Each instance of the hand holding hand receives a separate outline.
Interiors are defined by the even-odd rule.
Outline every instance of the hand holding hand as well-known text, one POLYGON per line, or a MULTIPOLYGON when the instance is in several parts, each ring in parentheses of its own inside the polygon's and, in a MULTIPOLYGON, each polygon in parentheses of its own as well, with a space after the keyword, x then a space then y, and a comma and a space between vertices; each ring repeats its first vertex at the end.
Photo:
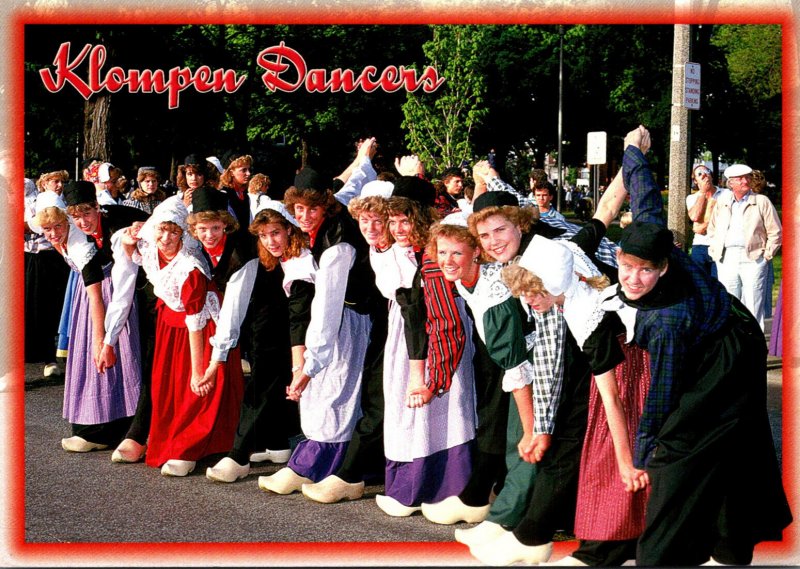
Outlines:
POLYGON ((532 455, 530 453, 533 447, 533 434, 524 433, 517 445, 518 453, 521 459, 527 462, 531 463, 535 462, 532 455))
POLYGON ((109 368, 113 367, 116 362, 116 357, 114 347, 107 344, 103 343, 102 344, 96 352, 95 364, 99 373, 104 373, 109 368))
POLYGON ((121 234, 121 241, 122 245, 135 246, 140 239, 138 236, 139 231, 141 228, 142 222, 136 222, 140 225, 137 227, 131 226, 124 229, 121 234))
POLYGON ((625 468, 620 468, 622 480, 626 491, 631 492, 636 492, 645 488, 649 483, 649 477, 646 471, 637 469, 631 465, 625 468))
POLYGON ((433 396, 430 390, 425 386, 420 386, 422 387, 409 388, 406 395, 406 406, 410 408, 420 408, 430 402, 433 396))
POLYGON ((287 399, 295 402, 299 401, 302 393, 310 382, 311 378, 300 370, 295 374, 291 383, 286 389, 287 399))
POLYGON ((417 155, 411 155, 400 157, 395 159, 395 167, 398 172, 399 173, 404 176, 409 176, 424 175, 424 168, 417 155))
POLYGON ((651 146, 650 132, 642 125, 639 125, 638 127, 627 134, 624 140, 623 149, 631 145, 641 150, 643 154, 647 153, 651 146))
POLYGON ((210 393, 216 382, 216 373, 210 375, 208 371, 203 375, 193 373, 190 382, 190 387, 193 393, 194 393, 198 396, 203 397, 210 393))
POLYGON ((377 151, 377 143, 375 137, 370 137, 363 140, 358 143, 357 160, 367 157, 372 160, 377 151))
POLYGON ((476 163, 473 167, 473 178, 476 183, 485 183, 487 179, 490 175, 493 169, 487 160, 483 160, 476 163))
POLYGON ((550 447, 552 440, 552 435, 548 434, 540 434, 534 436, 530 449, 528 453, 532 458, 532 462, 537 462, 541 461, 545 453, 550 447))

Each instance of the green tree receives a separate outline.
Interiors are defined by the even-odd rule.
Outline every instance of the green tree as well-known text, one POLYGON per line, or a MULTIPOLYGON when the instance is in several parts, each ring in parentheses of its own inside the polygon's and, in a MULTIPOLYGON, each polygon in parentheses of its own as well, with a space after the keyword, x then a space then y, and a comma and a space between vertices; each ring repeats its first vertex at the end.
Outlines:
POLYGON ((616 25, 611 26, 575 26, 566 33, 565 61, 568 89, 566 108, 569 117, 565 135, 568 140, 578 140, 571 148, 579 151, 580 162, 585 160, 587 131, 604 131, 608 133, 608 153, 609 175, 615 171, 621 154, 624 135, 638 124, 645 124, 654 136, 653 158, 656 177, 663 180, 668 148, 671 100, 673 25, 616 25))
MULTIPOLYGON (((563 165, 582 167, 586 158, 586 134, 591 131, 606 131, 608 135, 609 170, 614 171, 624 133, 640 122, 647 125, 660 141, 667 141, 669 123, 672 37, 672 26, 594 25, 563 26, 563 165)), ((475 132, 476 147, 483 149, 495 148, 508 180, 517 185, 527 185, 527 174, 531 167, 543 167, 545 156, 558 150, 559 65, 560 37, 558 26, 513 25, 509 26, 487 26, 487 41, 482 68, 488 87, 486 99, 489 112, 483 126, 475 132)), ((665 156, 665 147, 657 145, 655 155, 665 156)))
MULTIPOLYGON (((478 159, 494 147, 500 164, 514 157, 514 169, 507 178, 518 185, 534 161, 540 167, 546 154, 557 150, 559 28, 555 26, 514 25, 424 26, 346 25, 324 26, 294 25, 117 25, 25 25, 25 173, 36 176, 45 168, 65 167, 72 171, 77 158, 86 156, 83 98, 70 87, 55 94, 45 91, 38 70, 50 66, 61 42, 71 42, 75 51, 87 43, 105 43, 110 51, 106 69, 114 64, 126 69, 164 69, 200 66, 233 69, 249 78, 235 94, 182 92, 180 108, 168 110, 164 94, 111 93, 113 119, 106 126, 109 159, 128 171, 147 162, 168 175, 188 152, 220 153, 231 147, 248 148, 257 157, 256 166, 276 180, 275 188, 285 187, 305 153, 321 171, 336 173, 354 154, 353 142, 364 136, 377 136, 382 167, 390 168, 395 156, 413 151, 423 156, 430 171, 478 159), (309 68, 362 70, 365 65, 435 66, 447 81, 436 93, 345 93, 269 92, 263 84, 255 55, 281 41, 301 52, 309 68)), ((615 170, 623 135, 640 121, 654 132, 657 173, 662 177, 669 135, 673 25, 577 25, 564 27, 564 165, 583 166, 587 131, 608 131, 609 171, 615 170)), ((769 181, 780 180, 781 156, 780 26, 696 25, 693 60, 703 65, 702 108, 692 113, 693 145, 698 152, 709 151, 716 161, 741 160, 766 171, 769 181)))
POLYGON ((450 166, 459 166, 464 160, 471 161, 473 154, 471 137, 474 129, 487 113, 484 97, 486 92, 486 82, 481 70, 481 58, 484 54, 486 27, 473 25, 437 25, 431 26, 433 37, 423 45, 423 50, 429 64, 436 68, 440 76, 445 77, 445 82, 435 93, 409 92, 403 108, 404 119, 402 125, 406 130, 406 138, 410 150, 419 156, 428 171, 439 172, 450 166))
POLYGON ((748 93, 754 101, 767 101, 782 93, 782 45, 781 28, 777 25, 729 25, 716 27, 711 43, 725 53, 731 83, 736 87, 748 93))
MULTIPOLYGON (((351 160, 355 149, 354 142, 367 136, 376 136, 380 146, 377 158, 379 168, 390 168, 395 154, 404 152, 401 107, 405 98, 401 92, 387 93, 380 89, 369 93, 358 90, 351 93, 309 93, 302 88, 292 93, 269 92, 260 81, 264 69, 254 68, 251 73, 253 96, 247 127, 247 138, 254 144, 270 145, 279 142, 291 148, 298 165, 306 159, 319 169, 335 173, 351 160)), ((259 28, 261 36, 257 42, 261 49, 277 44, 280 39, 302 54, 309 69, 351 69, 357 74, 368 64, 382 70, 389 66, 415 66, 423 60, 422 45, 428 33, 427 26, 349 26, 277 26, 259 28)))
POLYGON ((518 185, 527 186, 527 176, 532 166, 541 167, 546 153, 557 147, 558 73, 558 35, 556 26, 511 25, 507 26, 486 26, 486 46, 481 61, 481 72, 487 84, 486 98, 488 110, 486 118, 475 134, 476 146, 484 156, 488 149, 495 148, 499 166, 509 181, 518 185))
POLYGON ((718 52, 717 60, 722 67, 720 84, 724 89, 714 86, 713 94, 716 98, 715 113, 708 119, 715 122, 716 129, 714 133, 717 142, 709 148, 721 160, 726 162, 741 161, 765 172, 768 180, 779 182, 782 171, 782 143, 781 134, 782 112, 782 58, 781 27, 777 25, 715 25, 709 39, 710 48, 718 52))

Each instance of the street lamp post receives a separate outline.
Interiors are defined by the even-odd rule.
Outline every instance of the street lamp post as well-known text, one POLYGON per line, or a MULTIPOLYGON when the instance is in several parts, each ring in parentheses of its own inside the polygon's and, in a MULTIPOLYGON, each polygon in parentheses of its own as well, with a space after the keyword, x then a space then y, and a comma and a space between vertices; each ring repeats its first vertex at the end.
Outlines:
POLYGON ((562 166, 562 142, 563 138, 562 129, 563 89, 563 47, 564 25, 557 25, 560 40, 559 51, 559 98, 558 121, 558 152, 557 161, 558 175, 557 198, 557 210, 561 210, 562 206, 563 171, 562 166))

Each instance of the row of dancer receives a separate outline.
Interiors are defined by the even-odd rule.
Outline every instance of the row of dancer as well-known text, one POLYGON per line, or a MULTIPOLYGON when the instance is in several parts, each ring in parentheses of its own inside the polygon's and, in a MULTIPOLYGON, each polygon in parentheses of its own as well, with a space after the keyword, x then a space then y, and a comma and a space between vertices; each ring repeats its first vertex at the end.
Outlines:
MULTIPOLYGON (((776 489, 751 517, 754 495, 740 501, 718 528, 719 499, 730 502, 731 485, 715 484, 726 468, 719 459, 703 484, 714 491, 687 495, 674 471, 676 457, 662 451, 660 471, 654 467, 654 440, 680 440, 699 426, 691 405, 681 419, 682 397, 704 381, 674 382, 663 369, 700 355, 679 350, 708 335, 710 346, 733 329, 747 328, 747 315, 707 283, 672 280, 667 299, 656 283, 666 275, 684 275, 677 260, 658 267, 671 254, 656 223, 631 225, 619 251, 603 243, 604 230, 617 213, 628 188, 634 204, 657 191, 623 169, 605 195, 593 222, 579 232, 537 222, 487 163, 476 165, 473 214, 457 213, 435 223, 434 193, 415 157, 398 159, 399 178, 378 181, 370 163, 374 140, 363 143, 343 188, 334 195, 327 180, 308 168, 300 172, 283 202, 269 202, 254 218, 242 240, 253 245, 228 278, 222 299, 210 276, 234 238, 234 224, 220 223, 226 242, 209 252, 198 217, 204 212, 226 217, 224 195, 208 187, 193 191, 191 213, 179 197, 162 203, 142 227, 134 226, 114 234, 110 281, 115 286, 101 327, 109 333, 89 353, 99 374, 108 374, 128 350, 112 334, 134 315, 137 265, 141 264, 158 300, 149 440, 114 452, 127 460, 144 459, 167 475, 187 475, 205 455, 228 452, 206 475, 228 483, 248 476, 254 433, 289 424, 294 410, 266 413, 261 406, 298 402, 302 439, 292 451, 288 435, 265 449, 270 459, 288 466, 258 481, 261 488, 280 494, 296 491, 322 503, 361 498, 368 474, 384 474, 385 492, 375 500, 388 515, 405 516, 418 510, 437 523, 484 522, 455 534, 479 559, 491 564, 547 562, 555 530, 574 528, 582 543, 571 559, 586 564, 609 564, 633 557, 646 564, 697 564, 711 557, 742 563, 756 542, 776 537, 789 520, 769 431, 756 380, 738 387, 739 399, 714 404, 756 431, 747 434, 766 461, 753 468, 776 489), (640 314, 663 319, 666 308, 680 303, 684 314, 716 294, 720 303, 666 340, 650 331, 640 314), (269 354, 254 362, 250 388, 244 388, 236 345, 244 330, 250 331, 252 353, 269 354), (598 290, 618 276, 622 284, 603 300, 620 300, 613 309, 594 310, 598 290), (510 269, 539 274, 546 288, 516 283, 510 269), (656 503, 647 492, 658 482, 674 493, 656 503), (631 259, 656 266, 635 267, 636 278, 625 280, 631 259), (657 291, 656 304, 636 303, 657 291), (617 338, 623 324, 630 326, 625 342, 617 338)), ((37 218, 47 237, 71 259, 89 257, 85 239, 55 207, 37 218)), ((626 163, 646 170, 647 132, 639 128, 626 138, 626 163)), ((724 445, 742 435, 744 427, 714 424, 713 444, 724 445)), ((736 367, 708 372, 700 362, 686 374, 728 382, 736 367)), ((672 449, 702 463, 716 453, 704 448, 672 449)), ((68 187, 65 200, 74 206, 79 187, 68 187)), ((90 324, 99 323, 95 302, 90 324)), ((637 204, 634 215, 647 215, 637 204)))

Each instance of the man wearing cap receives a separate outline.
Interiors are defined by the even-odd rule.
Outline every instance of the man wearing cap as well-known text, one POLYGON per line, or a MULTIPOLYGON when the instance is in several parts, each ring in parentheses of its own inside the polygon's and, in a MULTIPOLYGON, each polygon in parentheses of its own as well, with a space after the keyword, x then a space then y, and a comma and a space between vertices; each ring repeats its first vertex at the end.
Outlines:
POLYGON ((726 169, 724 173, 731 192, 721 195, 707 228, 710 239, 709 254, 716 263, 718 277, 728 291, 742 302, 754 316, 764 330, 764 305, 763 300, 768 279, 769 261, 777 254, 782 242, 782 229, 779 216, 774 206, 766 195, 753 192, 751 188, 752 168, 743 164, 734 164, 726 169))
POLYGON ((644 529, 637 546, 636 565, 689 566, 710 561, 726 564, 750 564, 755 543, 779 539, 792 518, 782 484, 766 407, 766 342, 757 322, 742 304, 673 244, 671 232, 666 228, 661 194, 640 147, 649 134, 642 126, 627 135, 623 166, 624 183, 630 194, 634 222, 622 232, 619 257, 619 286, 609 287, 603 308, 619 311, 633 341, 650 353, 651 382, 635 440, 634 468, 646 470, 651 486, 644 529))

